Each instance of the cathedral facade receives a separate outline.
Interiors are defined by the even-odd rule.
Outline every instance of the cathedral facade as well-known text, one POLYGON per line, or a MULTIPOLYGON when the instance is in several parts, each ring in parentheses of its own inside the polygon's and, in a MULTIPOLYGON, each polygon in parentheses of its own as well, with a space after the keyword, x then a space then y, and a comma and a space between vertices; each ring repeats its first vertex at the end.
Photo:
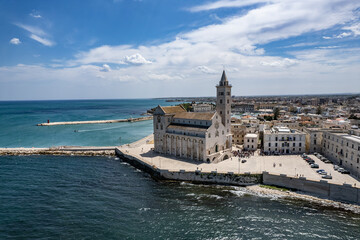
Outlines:
POLYGON ((232 137, 231 132, 231 86, 228 81, 224 70, 219 84, 216 86, 217 92, 216 111, 212 112, 188 112, 181 106, 173 106, 165 107, 157 106, 153 114, 154 140, 154 150, 159 153, 171 155, 183 158, 192 159, 197 161, 212 162, 218 162, 226 159, 231 156, 232 137))

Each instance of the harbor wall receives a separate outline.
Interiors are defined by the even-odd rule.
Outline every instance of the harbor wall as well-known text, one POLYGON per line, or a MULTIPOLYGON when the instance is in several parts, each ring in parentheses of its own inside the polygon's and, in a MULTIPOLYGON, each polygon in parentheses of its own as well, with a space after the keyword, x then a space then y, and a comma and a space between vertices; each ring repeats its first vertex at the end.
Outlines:
POLYGON ((316 195, 321 197, 326 198, 333 200, 354 203, 360 204, 360 189, 347 184, 340 185, 328 183, 328 182, 324 180, 318 181, 307 180, 306 178, 297 178, 289 177, 283 174, 280 175, 270 174, 267 172, 263 172, 263 183, 267 185, 272 185, 286 188, 291 189, 298 190, 316 195))
POLYGON ((193 171, 187 171, 183 170, 177 171, 170 171, 162 169, 157 168, 129 154, 127 154, 116 148, 115 151, 117 156, 119 156, 122 160, 139 169, 150 174, 154 178, 160 180, 166 180, 181 181, 197 183, 206 184, 230 185, 241 186, 247 186, 262 183, 262 174, 235 174, 231 172, 225 173, 219 173, 215 171, 209 172, 203 172, 199 170, 193 171))

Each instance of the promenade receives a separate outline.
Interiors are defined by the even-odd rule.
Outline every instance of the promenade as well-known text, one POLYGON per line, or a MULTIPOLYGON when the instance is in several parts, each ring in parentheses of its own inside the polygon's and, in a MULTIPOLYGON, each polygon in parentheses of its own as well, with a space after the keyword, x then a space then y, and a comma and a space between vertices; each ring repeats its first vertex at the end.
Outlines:
POLYGON ((352 176, 347 174, 342 174, 334 170, 332 164, 325 164, 314 156, 310 155, 320 167, 319 169, 323 169, 334 178, 330 179, 322 179, 322 175, 316 173, 316 169, 312 168, 304 161, 300 155, 263 156, 261 156, 256 153, 249 158, 243 158, 233 157, 218 163, 210 163, 200 162, 159 154, 152 151, 153 146, 153 136, 151 135, 131 144, 123 145, 117 149, 140 160, 156 168, 163 170, 167 170, 177 172, 181 170, 190 171, 200 170, 202 172, 209 172, 216 171, 219 173, 226 173, 231 172, 239 174, 251 173, 252 174, 261 174, 265 171, 271 174, 279 175, 284 174, 290 177, 296 178, 303 177, 309 180, 316 181, 325 180, 330 183, 341 185, 345 183, 358 188, 360 187, 360 182, 352 176), (240 160, 246 160, 245 164, 240 160))

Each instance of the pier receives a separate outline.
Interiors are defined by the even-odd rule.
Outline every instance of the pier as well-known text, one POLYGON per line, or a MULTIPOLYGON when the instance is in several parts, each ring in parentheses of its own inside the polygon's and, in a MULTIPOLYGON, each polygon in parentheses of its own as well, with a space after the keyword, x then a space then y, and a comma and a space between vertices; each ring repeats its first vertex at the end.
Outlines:
POLYGON ((36 125, 38 126, 48 126, 65 125, 69 125, 88 124, 99 124, 110 123, 129 122, 134 122, 150 120, 154 117, 150 116, 145 116, 147 117, 132 118, 124 119, 106 120, 99 120, 81 121, 70 121, 58 122, 54 122, 40 123, 36 125))

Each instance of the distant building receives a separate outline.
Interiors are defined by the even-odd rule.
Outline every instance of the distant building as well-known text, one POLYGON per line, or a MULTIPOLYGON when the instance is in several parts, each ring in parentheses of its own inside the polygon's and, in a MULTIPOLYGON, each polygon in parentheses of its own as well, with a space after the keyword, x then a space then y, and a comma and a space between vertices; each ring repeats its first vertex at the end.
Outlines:
POLYGON ((200 104, 192 104, 193 113, 194 112, 210 112, 214 111, 214 106, 212 104, 208 104, 202 103, 200 104))
POLYGON ((237 113, 254 112, 255 108, 254 104, 246 103, 233 103, 232 106, 232 112, 237 113))
POLYGON ((214 162, 218 162, 229 158, 231 154, 232 139, 230 118, 231 114, 231 86, 228 81, 224 70, 221 79, 217 87, 217 103, 215 112, 188 112, 183 108, 179 106, 171 107, 164 107, 158 106, 155 110, 153 115, 154 137, 154 149, 156 152, 199 161, 214 162))
POLYGON ((263 148, 263 152, 270 154, 276 153, 285 154, 297 154, 305 152, 305 133, 298 131, 299 130, 290 129, 286 127, 272 127, 274 128, 264 130, 263 143, 264 141, 263 148))
POLYGON ((244 145, 243 149, 249 151, 253 151, 257 150, 258 142, 258 135, 259 134, 249 133, 245 135, 244 140, 244 145))
POLYGON ((312 153, 316 152, 320 153, 322 150, 323 132, 323 130, 318 128, 304 128, 304 131, 306 135, 305 150, 306 153, 312 153))

